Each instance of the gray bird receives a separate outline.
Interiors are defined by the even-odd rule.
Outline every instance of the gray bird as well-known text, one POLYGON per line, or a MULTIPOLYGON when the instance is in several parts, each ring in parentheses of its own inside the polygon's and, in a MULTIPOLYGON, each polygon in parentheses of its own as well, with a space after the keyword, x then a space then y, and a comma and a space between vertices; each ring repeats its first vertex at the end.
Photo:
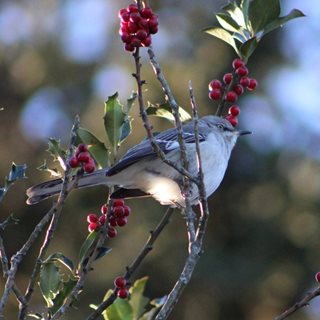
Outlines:
MULTIPOLYGON (((185 207, 184 197, 181 191, 182 177, 180 173, 172 167, 163 162, 154 151, 149 140, 145 139, 130 149, 114 166, 96 171, 90 174, 86 174, 79 178, 76 188, 82 188, 99 185, 116 186, 120 187, 112 194, 112 198, 126 198, 152 196, 163 205, 178 206, 185 207)), ((208 197, 218 188, 224 176, 232 150, 239 136, 251 133, 250 131, 241 131, 236 129, 225 119, 215 116, 205 116, 198 121, 200 148, 206 193, 208 197)), ((155 135, 155 140, 168 159, 180 166, 180 150, 175 127, 155 135)), ((28 204, 34 204, 59 193, 62 187, 62 178, 42 183, 27 189, 28 204)), ((198 170, 194 130, 194 125, 192 121, 182 126, 184 139, 189 160, 189 171, 193 176, 197 176, 198 170)), ((197 204, 199 195, 197 186, 193 183, 191 187, 191 205, 197 204)))

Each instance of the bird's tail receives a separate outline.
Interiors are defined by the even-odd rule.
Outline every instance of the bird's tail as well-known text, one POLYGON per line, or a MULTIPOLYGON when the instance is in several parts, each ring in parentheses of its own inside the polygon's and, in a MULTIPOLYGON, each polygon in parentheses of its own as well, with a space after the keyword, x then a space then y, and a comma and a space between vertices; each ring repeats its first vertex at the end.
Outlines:
MULTIPOLYGON (((62 179, 56 179, 54 180, 48 181, 31 187, 27 189, 26 193, 28 197, 27 204, 35 204, 43 200, 58 194, 61 190, 63 181, 62 179)), ((106 175, 107 169, 96 170, 94 173, 84 175, 80 177, 77 183, 76 188, 83 188, 98 185, 104 184, 108 184, 106 175)), ((70 179, 75 179, 75 176, 70 179)))

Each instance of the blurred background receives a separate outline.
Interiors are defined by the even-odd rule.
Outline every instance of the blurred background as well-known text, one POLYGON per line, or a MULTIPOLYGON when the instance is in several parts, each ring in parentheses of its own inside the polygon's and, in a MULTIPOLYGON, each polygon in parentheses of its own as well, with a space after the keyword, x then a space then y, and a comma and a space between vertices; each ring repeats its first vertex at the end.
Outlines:
MULTIPOLYGON (((309 290, 317 286, 313 276, 320 268, 320 163, 320 110, 317 99, 319 94, 320 6, 317 0, 301 1, 283 0, 283 15, 295 8, 302 10, 308 17, 291 21, 283 28, 266 36, 249 62, 250 75, 259 81, 258 89, 252 93, 246 93, 239 101, 241 112, 239 127, 253 131, 254 135, 243 137, 234 150, 228 171, 220 188, 210 200, 211 215, 202 256, 191 281, 170 319, 233 320, 268 320, 283 311, 309 290)), ((0 175, 3 182, 13 161, 18 164, 27 163, 27 179, 14 185, 0 206, 0 220, 4 219, 12 212, 21 222, 5 230, 3 234, 8 256, 19 250, 35 226, 51 205, 51 200, 34 206, 26 206, 25 188, 50 178, 47 174, 36 171, 45 159, 51 160, 46 150, 48 137, 57 137, 66 147, 74 116, 80 113, 82 126, 88 128, 101 138, 105 139, 102 117, 105 99, 117 91, 123 101, 136 89, 132 75, 134 65, 131 55, 125 52, 118 36, 118 10, 129 5, 127 1, 95 0, 74 1, 2 0, 0 6, 0 105, 4 110, 0 112, 0 175)), ((212 114, 217 106, 208 99, 208 82, 230 71, 235 54, 228 46, 201 31, 204 27, 215 24, 214 14, 226 2, 209 0, 187 1, 149 1, 159 16, 160 30, 153 40, 155 51, 179 104, 189 110, 188 81, 192 80, 201 115, 212 114)), ((88 305, 100 301, 116 276, 122 273, 135 256, 166 209, 153 200, 128 200, 133 212, 128 225, 119 231, 119 236, 108 243, 113 253, 95 263, 95 272, 90 273, 76 310, 69 310, 65 319, 84 319, 90 312, 88 305)), ((161 297, 169 292, 181 271, 187 251, 185 220, 176 213, 135 277, 150 275, 146 295, 152 298, 161 297)), ((66 204, 50 253, 61 251, 76 262, 80 246, 87 235, 86 215, 90 212, 99 213, 99 207, 106 201, 107 190, 102 187, 73 193, 66 204)), ((147 82, 146 99, 155 103, 164 101, 163 93, 152 72, 146 54, 142 49, 143 75, 147 82)), ((21 288, 25 287, 40 245, 38 242, 20 267, 17 280, 21 288)), ((133 133, 119 151, 120 155, 145 136, 136 107, 130 115, 134 118, 133 133)), ((294 320, 314 320, 320 317, 320 302, 316 298, 311 305, 290 318, 294 320)), ((13 296, 7 308, 6 319, 17 319, 17 304, 13 296)), ((37 291, 31 309, 39 312, 44 302, 37 291)), ((151 119, 157 131, 169 127, 168 122, 151 119)))

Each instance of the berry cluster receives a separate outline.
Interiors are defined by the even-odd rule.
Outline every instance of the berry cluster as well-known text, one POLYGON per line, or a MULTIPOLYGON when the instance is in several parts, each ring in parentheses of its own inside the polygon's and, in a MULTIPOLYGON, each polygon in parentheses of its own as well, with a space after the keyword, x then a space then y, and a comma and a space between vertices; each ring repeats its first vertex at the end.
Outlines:
MULTIPOLYGON (((248 91, 252 91, 256 88, 257 84, 256 79, 248 77, 249 71, 245 64, 241 59, 237 58, 232 62, 233 72, 224 74, 223 78, 223 82, 217 79, 212 80, 209 84, 209 98, 215 101, 222 100, 226 103, 230 103, 232 104, 236 102, 239 96, 243 95, 245 87, 248 91)), ((237 117, 241 111, 237 105, 232 105, 229 109, 228 115, 226 117, 234 127, 238 124, 237 117)))
POLYGON ((74 156, 70 158, 69 164, 71 168, 75 168, 82 167, 84 171, 88 173, 92 173, 96 169, 94 160, 93 159, 88 151, 87 145, 83 144, 79 144, 76 151, 74 156))
POLYGON ((127 286, 127 282, 125 278, 120 276, 116 278, 115 277, 114 284, 118 290, 117 292, 117 296, 120 298, 124 299, 128 297, 129 293, 126 287, 127 286))
POLYGON ((150 7, 145 7, 140 10, 136 4, 131 4, 126 8, 120 9, 119 13, 120 23, 120 28, 119 32, 121 39, 125 45, 125 50, 131 52, 135 51, 135 48, 142 47, 146 47, 150 46, 152 41, 151 34, 157 33, 158 29, 158 19, 157 15, 155 15, 150 7))
POLYGON ((89 232, 98 231, 101 226, 105 224, 108 214, 109 216, 108 231, 108 238, 112 238, 116 237, 117 233, 116 226, 122 227, 126 225, 128 221, 128 216, 130 215, 131 211, 130 207, 125 204, 123 199, 113 199, 111 209, 110 215, 108 212, 108 205, 106 204, 102 205, 101 209, 101 213, 100 217, 93 213, 88 214, 87 219, 88 224, 89 222, 88 229, 89 232))

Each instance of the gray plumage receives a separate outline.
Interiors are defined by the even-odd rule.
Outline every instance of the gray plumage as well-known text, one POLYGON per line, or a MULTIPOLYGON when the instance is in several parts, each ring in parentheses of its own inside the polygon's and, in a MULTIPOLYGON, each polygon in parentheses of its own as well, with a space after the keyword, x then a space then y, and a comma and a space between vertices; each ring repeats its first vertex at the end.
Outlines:
MULTIPOLYGON (((77 187, 82 188, 103 184, 109 186, 114 185, 120 187, 112 196, 126 198, 131 197, 152 196, 162 204, 173 206, 184 206, 184 199, 180 189, 182 177, 176 170, 163 162, 154 151, 149 140, 145 139, 135 146, 128 150, 126 154, 111 168, 98 170, 91 174, 87 174, 79 179, 77 187)), ((207 196, 211 195, 221 183, 226 170, 230 155, 239 135, 247 134, 249 131, 238 131, 225 119, 214 116, 207 116, 199 119, 199 138, 204 180, 207 196)), ((171 161, 180 165, 180 151, 176 127, 157 134, 155 138, 160 148, 171 161)), ((61 189, 62 179, 51 180, 29 188, 27 192, 28 197, 27 204, 33 204, 59 193, 61 189)), ((183 135, 189 160, 189 171, 195 176, 198 171, 198 166, 195 146, 194 123, 190 122, 183 125, 183 135)), ((191 204, 196 204, 199 196, 197 188, 193 183, 191 190, 191 204)))

